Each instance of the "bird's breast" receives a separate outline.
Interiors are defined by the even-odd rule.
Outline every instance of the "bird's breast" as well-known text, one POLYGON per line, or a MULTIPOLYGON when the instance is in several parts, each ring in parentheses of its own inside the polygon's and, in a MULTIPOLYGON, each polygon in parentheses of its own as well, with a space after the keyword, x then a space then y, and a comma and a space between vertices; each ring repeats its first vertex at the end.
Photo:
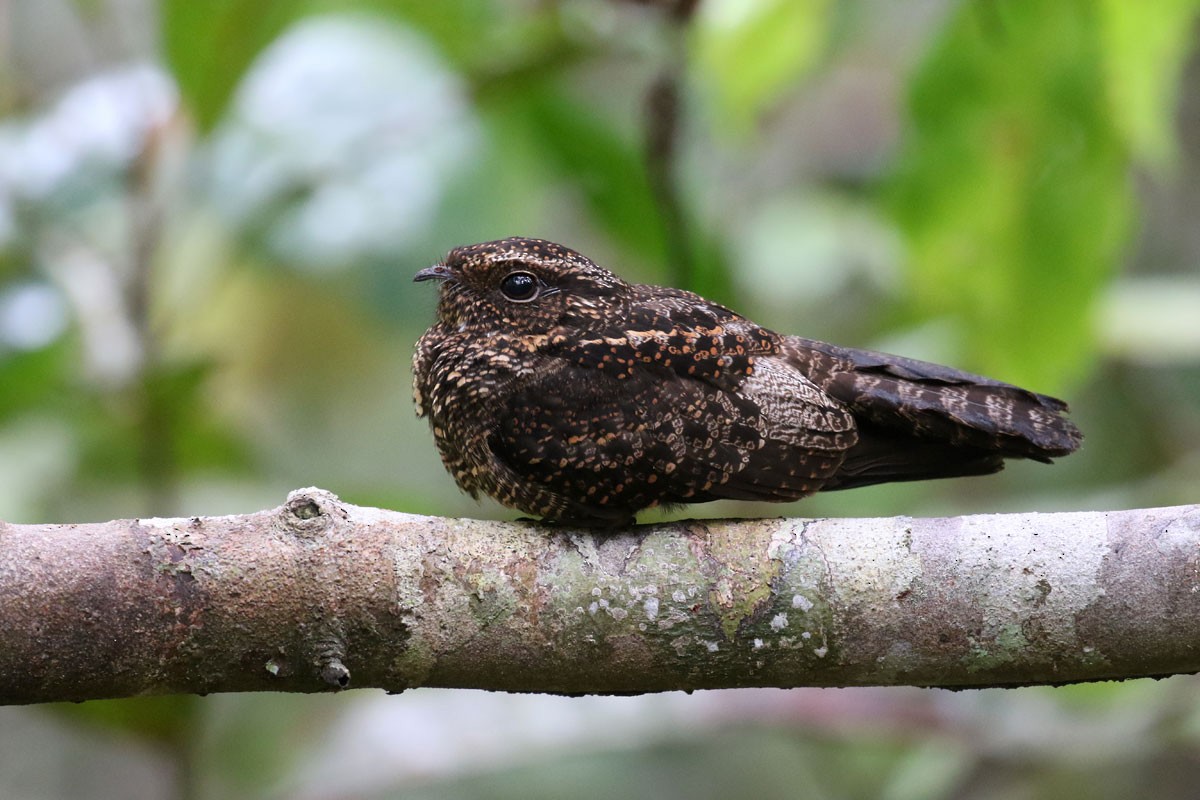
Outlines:
POLYGON ((443 329, 439 331, 432 330, 420 341, 414 366, 414 387, 418 405, 435 425, 466 419, 479 420, 502 412, 501 399, 507 395, 515 381, 536 371, 539 352, 537 337, 515 336, 497 332, 481 333, 443 329))

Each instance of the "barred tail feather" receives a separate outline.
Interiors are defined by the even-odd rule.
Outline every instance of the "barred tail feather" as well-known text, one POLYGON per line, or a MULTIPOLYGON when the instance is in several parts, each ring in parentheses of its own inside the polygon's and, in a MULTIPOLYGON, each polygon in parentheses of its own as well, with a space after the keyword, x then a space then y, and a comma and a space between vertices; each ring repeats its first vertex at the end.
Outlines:
POLYGON ((939 365, 871 351, 851 349, 791 336, 786 344, 820 388, 850 408, 859 424, 860 441, 847 453, 842 469, 824 488, 847 488, 881 482, 986 474, 1000 470, 1006 458, 1023 458, 1046 462, 1077 450, 1083 437, 1076 426, 1065 417, 1069 407, 1063 401, 1002 382, 939 365))

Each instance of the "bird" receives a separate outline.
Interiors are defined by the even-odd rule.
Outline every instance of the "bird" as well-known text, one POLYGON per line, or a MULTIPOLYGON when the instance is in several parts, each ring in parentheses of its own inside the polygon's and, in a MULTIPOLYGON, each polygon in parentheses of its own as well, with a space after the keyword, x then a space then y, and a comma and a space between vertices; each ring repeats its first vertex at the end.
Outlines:
POLYGON ((610 530, 633 524, 638 511, 725 499, 785 502, 826 491, 890 482, 983 475, 1002 470, 1006 458, 1048 462, 1076 451, 1083 438, 1062 400, 937 364, 778 333, 687 290, 627 282, 569 247, 540 239, 513 237, 454 248, 443 261, 416 272, 414 281, 440 281, 435 323, 418 339, 413 360, 413 394, 418 416, 427 418, 443 464, 461 489, 477 498, 481 494, 549 523, 610 530))

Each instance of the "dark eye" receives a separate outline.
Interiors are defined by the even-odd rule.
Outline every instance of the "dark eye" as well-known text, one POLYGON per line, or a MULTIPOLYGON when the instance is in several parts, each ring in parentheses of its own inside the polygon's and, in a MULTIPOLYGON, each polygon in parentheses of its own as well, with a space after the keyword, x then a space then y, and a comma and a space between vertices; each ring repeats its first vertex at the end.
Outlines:
POLYGON ((527 302, 532 300, 539 294, 539 285, 536 277, 529 272, 517 271, 509 274, 503 278, 500 284, 500 289, 502 293, 508 300, 516 302, 527 302))

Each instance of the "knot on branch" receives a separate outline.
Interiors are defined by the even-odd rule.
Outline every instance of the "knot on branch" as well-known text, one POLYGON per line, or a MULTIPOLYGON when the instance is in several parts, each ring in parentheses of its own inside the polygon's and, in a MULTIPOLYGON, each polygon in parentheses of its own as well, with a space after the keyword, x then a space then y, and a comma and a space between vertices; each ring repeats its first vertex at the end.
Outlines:
POLYGON ((338 629, 335 621, 326 635, 319 641, 315 659, 321 679, 328 685, 336 689, 344 689, 349 687, 351 676, 350 670, 343 663, 346 651, 345 640, 338 629))
POLYGON ((284 505, 281 509, 280 519, 286 529, 298 535, 313 536, 323 533, 337 520, 346 519, 346 513, 338 497, 332 493, 315 487, 310 487, 290 492, 284 505))
POLYGON ((350 681, 350 671, 336 658, 331 658, 322 666, 321 673, 322 679, 328 684, 339 689, 344 689, 349 687, 350 681))

